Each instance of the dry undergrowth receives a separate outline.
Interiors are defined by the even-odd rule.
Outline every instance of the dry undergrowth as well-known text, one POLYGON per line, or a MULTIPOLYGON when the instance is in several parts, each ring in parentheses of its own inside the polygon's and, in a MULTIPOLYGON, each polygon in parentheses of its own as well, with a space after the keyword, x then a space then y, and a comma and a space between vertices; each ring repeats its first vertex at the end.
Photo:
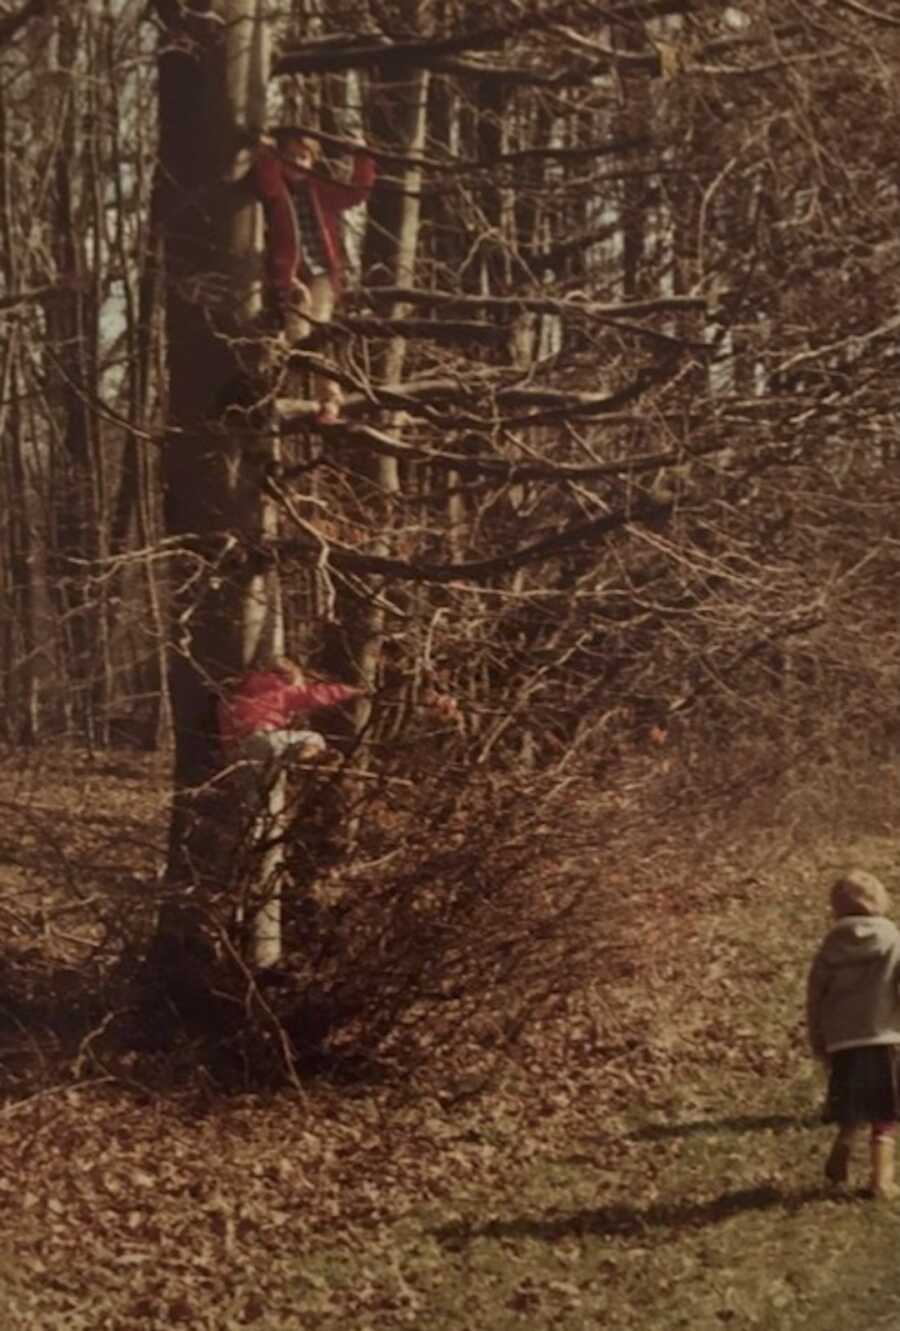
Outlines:
MULTIPOLYGON (((5 1031, 6 1098, 0 1113, 0 1193, 5 1224, 0 1256, 0 1307, 4 1331, 131 1331, 182 1326, 199 1331, 422 1327, 502 1331, 506 1328, 814 1328, 873 1323, 893 1310, 897 1220, 890 1209, 828 1194, 819 1183, 825 1136, 814 1120, 819 1087, 802 1047, 799 1004, 805 960, 823 922, 822 882, 848 856, 874 867, 900 895, 900 857, 888 833, 844 843, 810 841, 816 810, 799 815, 794 800, 790 818, 757 836, 745 827, 692 872, 672 856, 669 876, 650 880, 631 965, 611 983, 599 974, 589 999, 527 1038, 495 1070, 489 1089, 477 1095, 464 1049, 409 1083, 310 1083, 303 1092, 222 1096, 186 1045, 175 1053, 123 1055, 108 1068, 85 1047, 37 1028, 5 1031)), ((110 946, 90 910, 92 895, 121 891, 122 914, 134 922, 140 846, 147 872, 160 845, 162 793, 145 764, 107 774, 71 762, 66 774, 7 772, 0 896, 11 954, 62 957, 110 946), (50 889, 66 863, 74 895, 67 915, 50 889), (26 830, 54 807, 56 846, 26 830)))

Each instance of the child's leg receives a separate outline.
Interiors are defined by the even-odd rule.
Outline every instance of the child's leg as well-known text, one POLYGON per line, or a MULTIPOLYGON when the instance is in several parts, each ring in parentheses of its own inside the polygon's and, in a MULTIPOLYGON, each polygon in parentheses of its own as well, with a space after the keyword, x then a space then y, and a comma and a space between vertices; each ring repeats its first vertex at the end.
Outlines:
POLYGON ((825 1164, 824 1172, 827 1180, 835 1184, 846 1184, 848 1177, 850 1160, 853 1144, 859 1130, 859 1124, 845 1124, 840 1126, 825 1164))
MULTIPOLYGON (((326 273, 313 277, 309 284, 309 302, 308 309, 312 319, 318 323, 326 324, 331 322, 335 307, 335 294, 331 279, 326 273)), ((343 393, 339 384, 323 375, 313 375, 312 395, 321 403, 320 420, 327 423, 339 420, 343 403, 343 393)))
POLYGON ((890 1120, 877 1122, 873 1122, 871 1130, 871 1152, 872 1170, 871 1189, 873 1196, 881 1198, 893 1198, 898 1194, 895 1182, 895 1137, 896 1121, 890 1120))
POLYGON ((290 746, 291 752, 304 761, 313 761, 321 757, 327 751, 327 745, 325 739, 320 733, 305 729, 297 729, 290 732, 291 738, 290 746))
POLYGON ((254 812, 259 812, 265 804, 269 792, 278 774, 283 757, 290 746, 290 732, 283 730, 256 731, 243 739, 237 749, 242 789, 245 801, 254 812))
POLYGON ((295 280, 289 302, 284 312, 284 334, 289 347, 309 336, 312 327, 307 316, 314 315, 312 298, 310 288, 305 284, 295 280))

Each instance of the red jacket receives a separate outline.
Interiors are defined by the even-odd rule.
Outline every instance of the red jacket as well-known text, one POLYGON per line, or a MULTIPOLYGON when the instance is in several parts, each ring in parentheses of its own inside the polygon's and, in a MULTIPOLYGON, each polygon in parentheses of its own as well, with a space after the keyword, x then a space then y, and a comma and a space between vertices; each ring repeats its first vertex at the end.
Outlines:
POLYGON ((275 291, 285 297, 289 295, 294 278, 304 278, 304 258, 300 250, 300 233, 291 192, 304 178, 308 183, 312 209, 318 223, 328 270, 336 295, 340 292, 343 269, 343 249, 340 234, 340 213, 368 199, 375 177, 375 162, 367 152, 360 151, 355 154, 352 178, 348 183, 332 181, 295 165, 273 148, 265 145, 258 149, 251 167, 249 179, 252 190, 263 206, 266 226, 266 260, 269 283, 275 291))
POLYGON ((335 706, 359 695, 360 689, 345 684, 316 682, 303 685, 290 684, 278 671, 253 671, 246 676, 231 695, 218 701, 218 718, 221 741, 226 747, 239 742, 251 734, 261 731, 290 728, 296 723, 299 714, 335 706))

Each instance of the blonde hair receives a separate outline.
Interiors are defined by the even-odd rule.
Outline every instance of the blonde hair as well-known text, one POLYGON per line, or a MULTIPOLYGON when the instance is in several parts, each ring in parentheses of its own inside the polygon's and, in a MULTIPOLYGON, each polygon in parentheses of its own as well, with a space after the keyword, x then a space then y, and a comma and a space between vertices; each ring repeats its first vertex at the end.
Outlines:
POLYGON ((319 140, 314 138, 305 131, 298 128, 277 129, 274 134, 274 141, 279 152, 283 153, 289 143, 300 142, 306 145, 314 164, 320 160, 322 153, 322 146, 319 140))
POLYGON ((253 669, 261 671, 269 671, 279 674, 293 682, 301 683, 305 681, 305 673, 302 667, 292 658, 285 654, 261 654, 254 662, 253 669))
POLYGON ((889 908, 889 898, 885 887, 877 877, 868 871, 854 868, 843 874, 833 885, 831 891, 831 903, 833 912, 836 917, 855 915, 885 915, 889 908))

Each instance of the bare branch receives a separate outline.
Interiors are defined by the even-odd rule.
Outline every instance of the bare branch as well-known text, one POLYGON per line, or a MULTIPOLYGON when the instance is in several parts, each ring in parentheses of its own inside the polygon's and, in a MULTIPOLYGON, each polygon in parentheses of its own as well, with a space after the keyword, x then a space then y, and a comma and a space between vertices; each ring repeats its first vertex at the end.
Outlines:
POLYGON ((900 27, 900 18, 888 15, 862 4, 857 0, 835 0, 836 4, 840 7, 881 24, 893 27, 900 27))
MULTIPOLYGON (((534 161, 579 161, 648 150, 654 146, 649 134, 624 136, 572 146, 548 144, 537 147, 473 158, 449 157, 438 158, 419 155, 407 155, 381 150, 375 145, 367 144, 367 152, 383 165, 427 170, 445 175, 470 174, 476 170, 492 170, 498 166, 515 166, 534 161)), ((359 151, 359 141, 324 131, 316 126, 300 122, 295 128, 305 136, 317 140, 333 152, 350 154, 359 151)))
POLYGON ((497 24, 446 37, 420 40, 396 41, 377 37, 365 38, 360 46, 353 40, 338 38, 336 47, 331 41, 309 43, 298 49, 283 54, 273 65, 273 75, 312 73, 358 68, 401 64, 406 67, 430 67, 435 60, 461 51, 497 48, 505 44, 512 37, 534 29, 549 27, 567 7, 562 5, 553 8, 546 14, 533 15, 517 24, 497 24))
POLYGON ((52 13, 58 6, 60 0, 27 0, 18 12, 4 18, 0 23, 0 46, 5 46, 11 43, 19 31, 23 27, 33 19, 45 17, 52 13))
POLYGON ((641 301, 607 304, 592 302, 575 292, 571 298, 555 299, 544 296, 520 296, 510 297, 473 295, 402 287, 369 288, 369 295, 374 299, 438 308, 450 305, 464 309, 469 308, 516 311, 526 310, 542 314, 565 315, 580 314, 602 322, 614 321, 623 317, 634 318, 649 314, 703 311, 708 305, 704 296, 673 296, 641 301))
MULTIPOLYGON (((590 546, 632 525, 659 526, 667 521, 672 511, 672 504, 646 501, 626 511, 619 511, 590 521, 573 524, 554 534, 501 555, 479 560, 440 564, 412 562, 365 554, 329 541, 328 563, 336 569, 353 573, 377 575, 407 582, 475 582, 562 554, 578 547, 590 546)), ((321 541, 278 542, 279 558, 321 559, 321 541)))
POLYGON ((58 287, 45 286, 27 291, 15 293, 0 297, 0 310, 13 309, 25 304, 39 302, 58 293, 58 287))
MULTIPOLYGON (((509 330, 495 324, 479 321, 461 320, 398 318, 381 319, 350 316, 332 324, 332 330, 360 336, 379 337, 397 336, 423 339, 444 345, 458 343, 464 346, 501 346, 509 341, 509 330)), ((687 349, 704 356, 708 350, 707 346, 639 325, 611 319, 608 325, 623 333, 649 338, 661 345, 678 349, 687 349)))
MULTIPOLYGON (((432 449, 407 442, 374 427, 347 425, 328 433, 329 448, 364 447, 369 451, 410 463, 422 463, 453 471, 464 477, 493 477, 498 483, 511 484, 528 481, 544 481, 556 483, 578 482, 640 474, 672 465, 682 466, 694 458, 707 457, 733 447, 732 439, 713 442, 693 451, 675 450, 642 454, 614 461, 582 466, 575 466, 469 454, 432 449)), ((309 463, 294 468, 286 468, 280 473, 285 479, 309 473, 309 463)), ((623 422, 634 426, 637 418, 625 417, 623 422)), ((619 417, 616 422, 621 425, 624 419, 619 417)))
MULTIPOLYGON (((563 3, 513 22, 508 21, 443 37, 398 42, 374 36, 358 39, 341 36, 310 43, 282 55, 273 65, 273 75, 319 73, 365 67, 399 65, 406 67, 437 68, 440 61, 461 52, 496 49, 514 38, 532 32, 551 29, 559 22, 572 20, 572 4, 563 3)), ((653 0, 645 4, 631 4, 622 9, 587 5, 585 17, 588 21, 632 25, 647 18, 687 12, 692 8, 692 0, 653 0)), ((658 68, 659 56, 654 54, 653 58, 658 68)))
MULTIPOLYGON (((516 422, 491 415, 491 425, 536 424, 551 419, 569 416, 585 419, 615 411, 638 397, 654 385, 665 381, 672 372, 674 357, 639 372, 629 384, 611 394, 575 392, 518 384, 497 385, 496 378, 463 384, 452 378, 421 380, 390 386, 368 386, 367 392, 348 396, 344 405, 348 416, 374 406, 420 414, 440 404, 450 404, 472 410, 478 407, 478 389, 488 390, 493 412, 504 409, 533 413, 516 422)), ((284 433, 292 433, 292 423, 307 423, 317 410, 313 401, 280 398, 276 401, 284 433)), ((322 359, 305 353, 293 353, 292 364, 323 366, 322 359)), ((447 429, 456 424, 442 412, 441 423, 447 429)), ((471 417, 459 424, 473 424, 471 417)))
MULTIPOLYGON (((660 50, 652 47, 645 51, 620 51, 576 33, 570 26, 560 26, 551 16, 537 17, 516 27, 500 28, 494 27, 449 38, 395 43, 386 37, 340 34, 305 42, 303 46, 285 53, 274 63, 273 76, 294 73, 313 74, 379 65, 402 64, 462 78, 524 86, 563 88, 582 86, 605 74, 658 76, 662 71, 660 50), (541 27, 557 28, 590 54, 589 58, 574 58, 570 64, 549 71, 537 66, 492 63, 478 57, 468 60, 452 52, 487 50, 500 47, 513 36, 541 27)), ((594 13, 598 22, 632 25, 643 17, 689 12, 690 0, 678 3, 630 7, 627 14, 608 11, 594 13)), ((768 43, 772 34, 735 35, 709 42, 693 53, 695 59, 703 59, 720 52, 768 43)), ((800 25, 786 24, 775 29, 774 35, 781 41, 797 34, 800 25)), ((740 67, 719 69, 714 66, 702 72, 744 73, 740 67)), ((864 13, 868 11, 852 0, 840 0, 844 5, 864 13)), ((571 19, 571 13, 561 12, 561 19, 571 19)))
POLYGON ((345 330, 351 334, 370 337, 417 337, 443 344, 461 343, 465 346, 483 345, 494 346, 503 343, 509 334, 496 324, 473 320, 448 320, 404 318, 377 318, 363 317, 345 317, 331 326, 336 331, 345 330))

